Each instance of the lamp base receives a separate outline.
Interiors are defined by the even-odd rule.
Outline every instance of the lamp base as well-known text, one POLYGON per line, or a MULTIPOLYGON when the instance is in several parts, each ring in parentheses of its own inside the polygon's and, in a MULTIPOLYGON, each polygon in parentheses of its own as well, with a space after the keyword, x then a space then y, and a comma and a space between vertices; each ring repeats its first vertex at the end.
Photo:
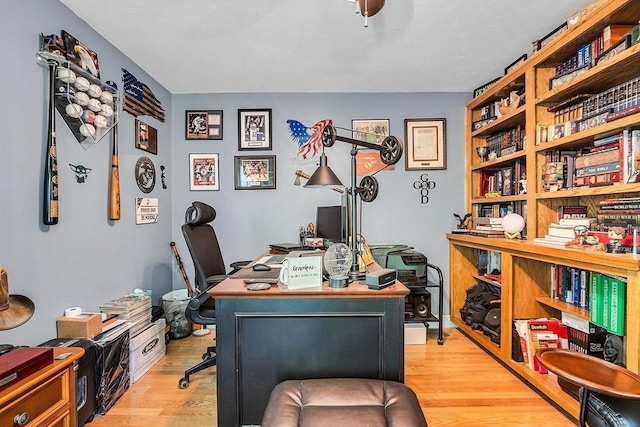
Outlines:
POLYGON ((348 281, 346 277, 342 277, 334 278, 330 277, 329 280, 329 287, 334 288, 343 288, 348 287, 348 281))

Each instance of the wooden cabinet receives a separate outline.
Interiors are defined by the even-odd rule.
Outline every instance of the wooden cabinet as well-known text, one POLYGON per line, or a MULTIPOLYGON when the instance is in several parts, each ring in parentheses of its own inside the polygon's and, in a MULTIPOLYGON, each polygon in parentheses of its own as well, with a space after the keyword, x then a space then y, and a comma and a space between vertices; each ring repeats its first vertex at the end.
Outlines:
POLYGON ((54 356, 68 352, 72 354, 63 360, 56 360, 50 365, 5 389, 0 395, 0 426, 47 426, 72 427, 76 426, 76 412, 75 403, 76 399, 74 366, 77 360, 84 354, 84 350, 80 348, 54 348, 54 356))
POLYGON ((625 129, 640 128, 640 115, 637 111, 624 117, 589 128, 544 140, 540 138, 539 130, 554 123, 554 114, 548 108, 570 98, 590 94, 596 94, 640 76, 640 44, 635 45, 596 65, 587 68, 570 80, 551 88, 550 80, 556 74, 556 67, 575 55, 579 48, 597 37, 607 25, 637 23, 640 16, 640 1, 615 0, 588 6, 589 15, 534 53, 529 58, 467 104, 465 116, 465 209, 475 215, 505 208, 520 211, 527 221, 525 231, 527 239, 514 241, 500 238, 489 238, 460 234, 449 234, 450 268, 450 314, 458 327, 519 375, 577 417, 579 404, 558 387, 554 377, 534 372, 512 359, 512 321, 517 318, 558 317, 565 311, 588 321, 589 311, 550 298, 551 266, 557 264, 627 278, 625 352, 627 367, 638 374, 640 369, 640 259, 630 254, 616 254, 538 245, 531 242, 536 237, 544 237, 550 223, 557 222, 557 208, 563 205, 586 205, 590 216, 595 216, 600 201, 612 198, 640 196, 640 183, 627 183, 588 188, 584 187, 548 191, 543 185, 542 167, 548 160, 548 151, 578 150, 592 145, 595 139, 618 133, 625 129), (478 250, 500 251, 502 261, 501 310, 501 344, 497 345, 487 337, 465 325, 459 314, 466 296, 466 290, 478 281, 478 250), (516 169, 526 176, 526 193, 520 183, 512 183, 512 190, 505 192, 491 192, 487 180, 495 172, 510 168, 513 180, 518 181, 524 177, 512 175, 516 169), (503 104, 495 118, 495 108, 488 108, 513 94, 520 99, 517 104, 503 104), (476 149, 488 145, 495 154, 489 159, 481 159, 476 149), (525 139, 512 139, 523 131, 525 139), (491 145, 495 140, 502 141, 502 145, 491 145))

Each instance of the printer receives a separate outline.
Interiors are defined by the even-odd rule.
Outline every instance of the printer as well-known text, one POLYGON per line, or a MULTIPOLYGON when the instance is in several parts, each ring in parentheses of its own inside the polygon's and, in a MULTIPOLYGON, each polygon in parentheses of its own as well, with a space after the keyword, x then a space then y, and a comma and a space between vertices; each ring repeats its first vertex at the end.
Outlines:
POLYGON ((416 251, 411 247, 406 245, 398 244, 396 245, 380 245, 382 246, 371 245, 370 248, 373 256, 377 264, 383 268, 396 269, 398 274, 398 280, 404 284, 409 288, 416 287, 425 287, 426 281, 427 257, 421 253, 416 251))

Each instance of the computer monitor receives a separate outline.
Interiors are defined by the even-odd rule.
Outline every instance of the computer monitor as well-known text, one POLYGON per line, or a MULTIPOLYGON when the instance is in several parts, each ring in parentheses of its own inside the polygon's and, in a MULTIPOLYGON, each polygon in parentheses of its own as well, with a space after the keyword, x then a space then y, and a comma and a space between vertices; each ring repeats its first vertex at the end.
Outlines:
POLYGON ((347 228, 346 226, 347 222, 346 207, 341 205, 335 206, 321 206, 317 207, 316 222, 316 236, 333 242, 346 242, 347 228))

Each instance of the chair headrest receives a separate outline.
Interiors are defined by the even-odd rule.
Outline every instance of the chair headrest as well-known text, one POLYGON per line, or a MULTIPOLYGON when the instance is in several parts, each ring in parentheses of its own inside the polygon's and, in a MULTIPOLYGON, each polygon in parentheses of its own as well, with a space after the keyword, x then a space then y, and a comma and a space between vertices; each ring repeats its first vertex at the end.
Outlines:
POLYGON ((216 216, 216 212, 214 208, 202 202, 194 201, 191 206, 187 208, 185 215, 185 223, 192 225, 199 225, 208 223, 214 220, 216 216))

